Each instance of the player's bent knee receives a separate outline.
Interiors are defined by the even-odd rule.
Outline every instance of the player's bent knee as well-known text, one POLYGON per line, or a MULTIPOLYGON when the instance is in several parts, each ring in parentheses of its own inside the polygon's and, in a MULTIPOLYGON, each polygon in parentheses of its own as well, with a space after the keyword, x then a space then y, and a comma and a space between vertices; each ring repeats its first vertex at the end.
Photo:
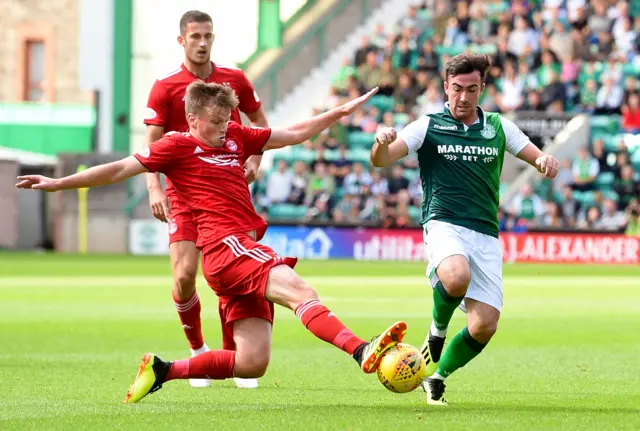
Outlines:
POLYGON ((316 291, 312 287, 302 280, 298 281, 293 287, 292 285, 292 290, 294 293, 292 296, 292 300, 290 304, 290 309, 294 310, 299 306, 309 301, 319 299, 316 291))
POLYGON ((176 268, 174 276, 177 289, 182 292, 192 291, 195 287, 195 283, 197 272, 197 267, 190 266, 186 265, 181 265, 176 268))
POLYGON ((468 286, 470 282, 470 270, 468 262, 464 256, 452 256, 444 261, 437 269, 437 275, 447 292, 452 296, 457 297, 464 296, 467 291, 468 286))
POLYGON ((236 354, 236 363, 234 369, 234 377, 243 378, 260 378, 266 373, 270 360, 269 355, 262 354, 258 353, 254 354, 249 354, 238 352, 236 354))
POLYGON ((469 323, 469 332, 472 337, 477 341, 484 344, 488 343, 497 331, 498 325, 498 321, 486 320, 477 320, 469 323))

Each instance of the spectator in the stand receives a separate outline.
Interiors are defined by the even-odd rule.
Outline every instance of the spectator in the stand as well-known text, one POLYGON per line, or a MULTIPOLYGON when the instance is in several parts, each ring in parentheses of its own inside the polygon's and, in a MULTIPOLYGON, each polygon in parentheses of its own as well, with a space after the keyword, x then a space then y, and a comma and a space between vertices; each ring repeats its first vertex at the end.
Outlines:
POLYGON ((384 27, 382 23, 378 23, 375 27, 372 35, 370 41, 371 45, 377 50, 381 50, 384 48, 386 39, 384 27))
POLYGON ((508 41, 508 51, 518 57, 522 55, 526 46, 529 46, 536 50, 538 46, 538 37, 534 30, 530 28, 526 20, 518 17, 515 21, 515 29, 510 33, 508 41))
POLYGON ((589 45, 587 44, 583 35, 580 29, 574 24, 574 25, 571 31, 571 48, 572 54, 575 58, 579 58, 583 60, 587 60, 591 58, 591 53, 589 49, 589 45))
POLYGON ((382 176, 380 170, 374 170, 371 175, 372 179, 370 188, 371 192, 374 196, 380 195, 384 196, 388 194, 389 190, 388 185, 388 180, 382 176))
POLYGON ((351 161, 348 159, 347 148, 345 145, 341 145, 338 150, 338 156, 336 159, 329 162, 329 168, 330 174, 335 177, 337 187, 342 187, 344 182, 344 178, 347 176, 351 169, 351 161))
POLYGON ((529 92, 536 90, 538 87, 537 76, 533 73, 531 73, 528 63, 525 61, 520 60, 518 63, 518 71, 517 75, 523 87, 524 91, 529 92))
POLYGON ((606 3, 602 1, 596 1, 592 2, 593 12, 588 20, 588 26, 592 34, 596 34, 597 35, 604 32, 608 32, 611 28, 612 24, 612 19, 607 16, 607 10, 606 3))
POLYGON ((401 73, 399 79, 399 84, 394 93, 393 97, 397 100, 401 100, 405 106, 410 110, 416 103, 419 93, 417 88, 413 84, 411 76, 409 73, 401 73))
POLYGON ((638 86, 638 81, 635 76, 631 75, 626 78, 625 81, 623 93, 623 103, 628 105, 628 100, 632 94, 638 94, 639 87, 638 86))
POLYGON ((554 109, 554 105, 560 105, 560 112, 564 111, 564 103, 567 97, 567 93, 565 85, 560 82, 558 72, 554 69, 549 69, 548 80, 541 94, 541 104, 547 109, 557 110, 558 108, 554 109))
POLYGON ((632 93, 629 97, 627 104, 626 104, 621 107, 622 117, 622 127, 625 132, 636 134, 640 134, 640 95, 637 93, 632 93))
POLYGON ((313 174, 310 176, 305 193, 305 205, 308 207, 312 206, 319 198, 327 200, 335 193, 335 180, 333 176, 328 175, 327 169, 325 163, 316 163, 313 174))
POLYGON ((554 192, 558 193, 562 193, 562 192, 566 186, 570 186, 573 182, 573 174, 571 168, 571 161, 567 159, 561 160, 559 169, 556 177, 552 182, 552 187, 554 192))
POLYGON ((604 142, 602 139, 598 139, 593 142, 592 147, 592 156, 597 160, 599 168, 599 173, 607 172, 611 172, 611 167, 608 162, 608 155, 606 151, 605 152, 604 142))
POLYGON ((393 69, 391 59, 387 57, 383 59, 381 66, 380 82, 378 94, 380 95, 389 96, 393 95, 397 84, 397 72, 393 69))
POLYGON ((321 222, 328 222, 330 218, 329 197, 324 195, 320 196, 308 210, 305 216, 305 221, 312 222, 312 221, 321 222))
POLYGON ((561 212, 566 222, 568 227, 574 227, 577 221, 577 217, 580 210, 580 205, 575 199, 573 195, 573 191, 570 186, 566 186, 562 192, 562 198, 560 202, 561 212))
POLYGON ((639 200, 634 198, 629 205, 625 211, 626 225, 625 229, 625 233, 630 236, 640 236, 640 205, 639 200))
POLYGON ((581 147, 578 151, 578 158, 573 163, 572 171, 573 173, 573 180, 572 189, 580 191, 586 191, 593 190, 594 186, 594 182, 599 172, 599 166, 598 161, 591 156, 586 147, 581 147))
POLYGON ((617 209, 617 205, 615 201, 611 199, 605 199, 604 201, 602 214, 600 220, 596 224, 597 228, 599 229, 615 231, 621 231, 626 224, 626 221, 624 212, 617 209))
POLYGON ((480 2, 473 2, 470 7, 471 18, 469 24, 468 34, 471 42, 478 44, 483 43, 488 40, 491 33, 491 23, 486 16, 483 8, 480 2))
POLYGON ((425 93, 418 97, 418 102, 413 111, 420 115, 425 115, 442 112, 444 105, 443 95, 437 85, 432 82, 428 87, 425 93))
POLYGON ((598 93, 596 81, 592 79, 587 79, 583 87, 580 91, 580 97, 581 111, 588 113, 592 113, 596 111, 597 105, 597 97, 598 93))
POLYGON ((393 64, 400 69, 413 69, 417 65, 417 60, 416 51, 411 49, 408 39, 403 38, 398 42, 398 46, 393 55, 392 60, 393 64), (416 62, 415 64, 412 62, 416 62))
POLYGON ((467 43, 468 37, 463 31, 460 27, 458 19, 456 17, 452 17, 448 20, 445 32, 444 39, 442 45, 446 47, 450 47, 463 46, 467 43))
POLYGON ((308 183, 308 174, 307 165, 302 161, 296 161, 293 168, 292 190, 287 202, 296 205, 302 205, 304 201, 305 197, 306 188, 308 183))
POLYGON ((360 41, 360 45, 355 54, 353 62, 354 66, 359 69, 361 65, 362 65, 366 62, 368 57, 371 52, 375 52, 375 46, 373 46, 369 39, 367 35, 362 36, 360 41))
POLYGON ((567 25, 561 21, 556 21, 553 31, 549 39, 549 48, 559 56, 560 60, 564 60, 565 58, 573 56, 572 47, 572 39, 571 35, 567 30, 567 25))
POLYGON ((418 70, 427 72, 431 76, 437 75, 437 71, 439 66, 439 60, 438 55, 434 52, 433 42, 430 40, 425 40, 423 44, 421 49, 420 54, 418 61, 418 70))
POLYGON ((525 105, 527 110, 534 111, 544 111, 545 107, 542 105, 540 93, 537 91, 532 91, 527 94, 527 100, 525 105))
POLYGON ((624 94, 621 87, 616 83, 614 77, 608 77, 598 91, 597 101, 596 102, 596 114, 601 115, 605 115, 616 114, 620 112, 620 106, 622 103, 622 98, 624 94))
POLYGON ((505 64, 504 75, 501 81, 501 91, 498 98, 498 104, 501 112, 509 112, 517 110, 523 105, 524 101, 523 97, 524 89, 520 80, 518 78, 513 63, 510 62, 505 64))
POLYGON ((363 64, 359 65, 357 71, 360 81, 364 86, 367 91, 379 85, 380 83, 382 72, 380 68, 377 63, 377 56, 375 52, 371 51, 366 54, 366 60, 363 64))
POLYGON ((277 162, 277 169, 269 175, 266 188, 266 193, 269 203, 274 203, 276 204, 285 202, 291 194, 293 186, 293 176, 289 170, 286 161, 282 160, 277 162))
POLYGON ((522 186, 519 194, 514 198, 511 210, 512 214, 520 219, 525 220, 528 225, 538 225, 545 211, 541 198, 533 193, 533 189, 528 183, 522 186))
POLYGON ((408 188, 409 182, 404 175, 404 168, 400 164, 395 164, 392 168, 392 175, 389 181, 389 194, 387 197, 387 202, 390 204, 396 204, 398 197, 398 193, 402 190, 407 190, 408 188))
POLYGON ((601 211, 597 206, 593 206, 587 209, 586 216, 580 218, 577 224, 578 229, 593 230, 598 230, 598 223, 601 216, 601 211))
POLYGON ((566 222, 564 219, 561 208, 556 202, 551 201, 546 203, 546 214, 542 218, 542 226, 554 228, 566 228, 566 222))
POLYGON ((628 206, 632 199, 640 197, 640 184, 635 181, 633 169, 630 165, 624 165, 621 170, 621 176, 614 182, 614 190, 618 195, 619 201, 619 209, 623 210, 628 206))
POLYGON ((616 158, 615 163, 611 168, 611 172, 613 172, 615 178, 621 178, 621 172, 623 167, 629 165, 629 155, 627 151, 626 152, 626 147, 622 141, 623 148, 616 154, 616 158))
POLYGON ((333 86, 340 90, 346 90, 349 85, 349 78, 357 75, 356 68, 352 64, 349 58, 345 57, 341 66, 338 72, 333 81, 333 86))
POLYGON ((364 171, 363 167, 361 163, 356 162, 352 166, 351 172, 345 177, 344 182, 344 188, 347 193, 351 194, 356 195, 360 194, 362 186, 370 186, 372 182, 371 176, 368 172, 364 171))

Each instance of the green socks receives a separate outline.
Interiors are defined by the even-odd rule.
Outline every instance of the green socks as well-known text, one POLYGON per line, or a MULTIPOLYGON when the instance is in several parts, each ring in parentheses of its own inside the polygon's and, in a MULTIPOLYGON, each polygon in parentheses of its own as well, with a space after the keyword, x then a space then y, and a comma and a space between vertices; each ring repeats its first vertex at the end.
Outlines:
POLYGON ((439 377, 446 378, 456 370, 464 366, 473 359, 483 350, 486 345, 478 342, 471 336, 467 327, 465 327, 452 338, 444 352, 440 360, 436 373, 439 377))
POLYGON ((446 291, 441 281, 438 281, 433 290, 433 297, 434 301, 433 312, 433 316, 434 326, 439 330, 445 330, 448 326, 454 312, 461 303, 464 297, 451 297, 446 291))

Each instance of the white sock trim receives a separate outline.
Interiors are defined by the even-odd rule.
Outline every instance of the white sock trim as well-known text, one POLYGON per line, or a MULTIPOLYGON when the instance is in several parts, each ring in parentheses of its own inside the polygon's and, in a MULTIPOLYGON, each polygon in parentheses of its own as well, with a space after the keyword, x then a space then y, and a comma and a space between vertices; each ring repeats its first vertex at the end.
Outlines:
POLYGON ((444 381, 445 379, 446 378, 442 376, 436 372, 430 377, 430 378, 439 380, 444 381))
POLYGON ((432 322, 430 328, 430 334, 441 338, 445 338, 447 334, 448 330, 448 327, 443 330, 439 330, 435 325, 435 322, 432 322))

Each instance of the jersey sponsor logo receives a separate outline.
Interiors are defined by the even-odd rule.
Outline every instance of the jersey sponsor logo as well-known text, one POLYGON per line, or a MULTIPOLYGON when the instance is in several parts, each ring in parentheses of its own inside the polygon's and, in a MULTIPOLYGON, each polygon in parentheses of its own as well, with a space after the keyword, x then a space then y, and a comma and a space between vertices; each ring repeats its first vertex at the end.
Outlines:
POLYGON ((459 128, 455 125, 447 126, 442 126, 438 124, 434 124, 433 128, 440 130, 456 130, 459 128))
POLYGON ((154 108, 146 107, 144 115, 144 120, 151 120, 157 117, 157 112, 153 109, 154 108))
POLYGON ((172 235, 176 233, 178 229, 178 224, 173 221, 172 220, 169 224, 168 229, 169 234, 172 235))
POLYGON ((459 159, 459 158, 465 161, 481 161, 485 163, 491 163, 499 154, 498 148, 490 147, 467 145, 437 145, 438 153, 443 155, 446 160, 454 161, 459 159))
POLYGON ((496 131, 494 127, 490 124, 485 124, 484 128, 480 132, 483 137, 487 139, 493 139, 496 135, 496 131))
POLYGON ((236 142, 234 140, 230 140, 226 142, 226 146, 229 150, 234 152, 237 151, 238 147, 236 142))
POLYGON ((194 154, 196 154, 204 152, 199 146, 196 146, 195 151, 194 149, 194 154))
POLYGON ((138 153, 139 156, 145 158, 145 159, 149 157, 150 157, 150 148, 147 147, 140 151, 138 153))
POLYGON ((207 163, 212 164, 218 166, 223 166, 234 167, 241 166, 237 159, 237 155, 224 155, 214 156, 216 155, 209 157, 198 156, 199 159, 207 163))

